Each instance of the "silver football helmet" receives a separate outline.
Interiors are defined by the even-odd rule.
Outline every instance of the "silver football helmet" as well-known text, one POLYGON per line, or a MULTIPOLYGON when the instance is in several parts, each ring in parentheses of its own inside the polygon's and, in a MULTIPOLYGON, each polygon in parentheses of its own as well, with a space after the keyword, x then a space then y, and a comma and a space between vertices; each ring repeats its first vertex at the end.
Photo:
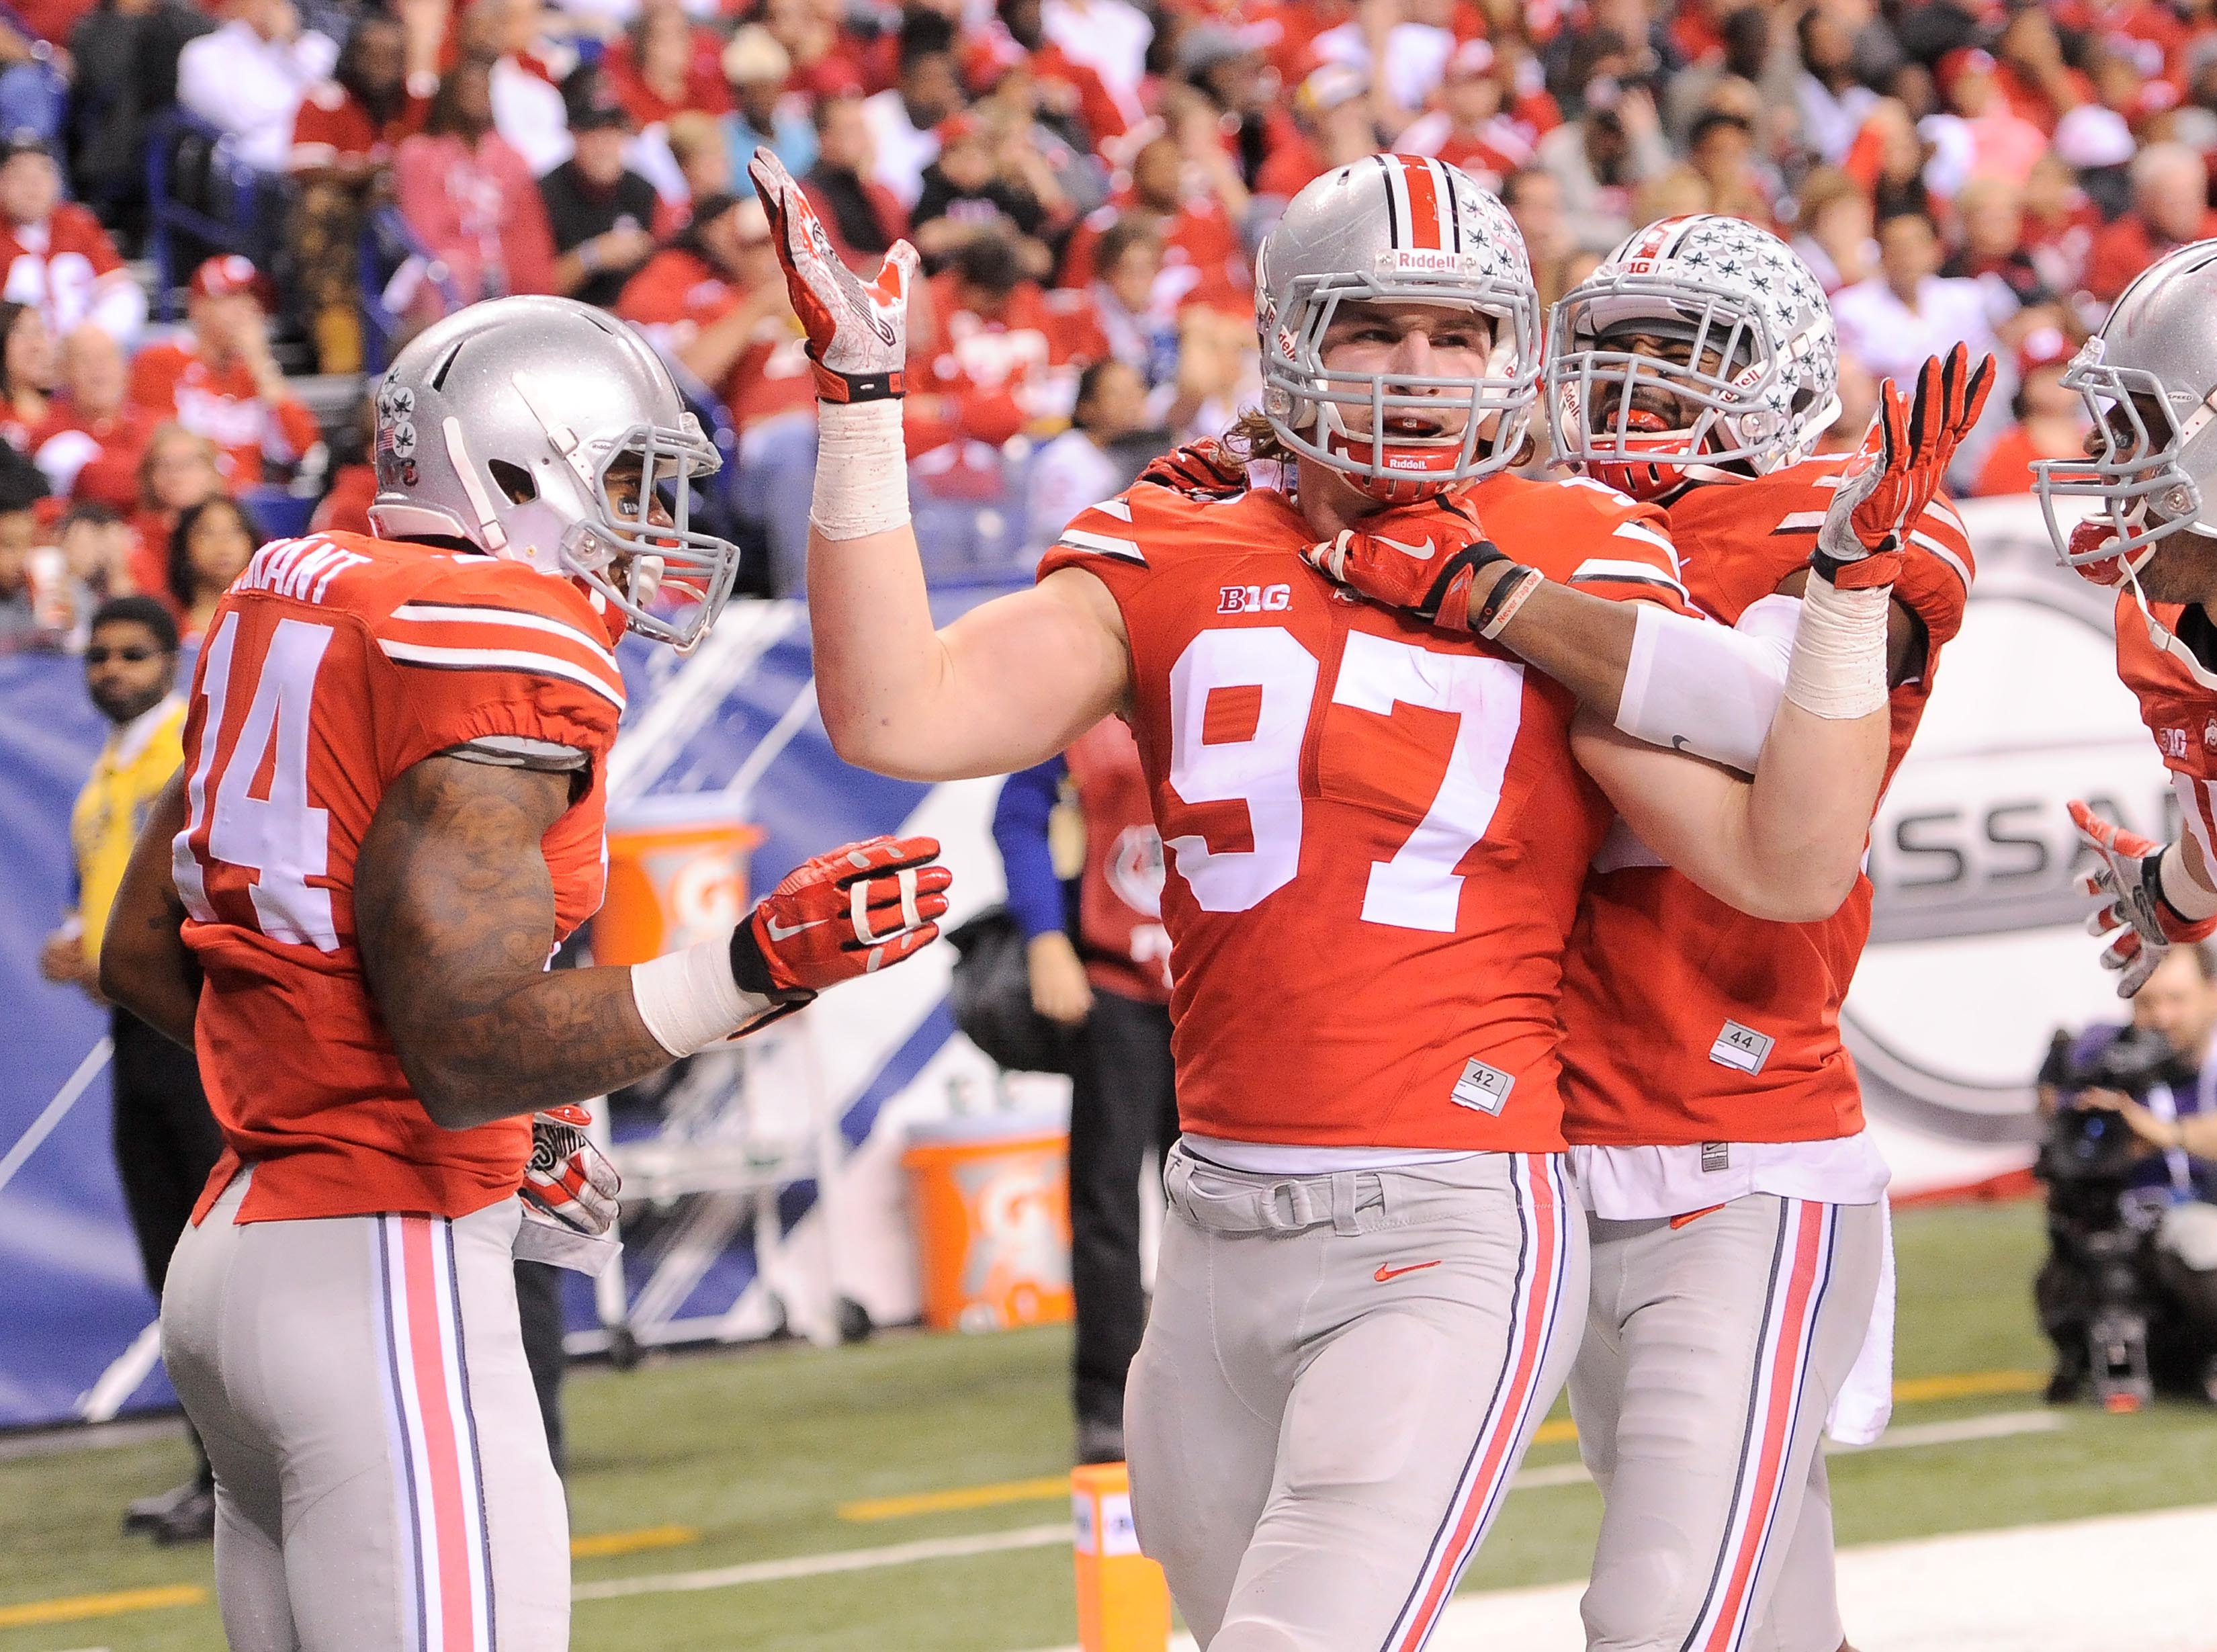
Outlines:
POLYGON ((430 326, 399 351, 378 385, 372 527, 381 537, 451 539, 577 580, 603 613, 613 608, 632 632, 686 649, 697 641, 726 606, 738 568, 738 547, 689 525, 690 484, 718 471, 722 458, 682 402, 667 367, 639 336, 602 311, 560 297, 516 296, 473 305, 430 326))
POLYGON ((2079 392, 2102 441, 2097 455, 2041 460, 2032 466, 2052 540, 2063 563, 2074 567, 2118 558, 2135 570, 2162 538, 2187 529, 2217 538, 2217 425, 2213 425, 2213 404, 2217 404, 2217 239, 2183 246, 2154 263, 2124 289, 2103 326, 2071 361, 2061 383, 2079 392), (2057 499, 2097 500, 2115 537, 2074 552, 2071 529, 2056 515, 2057 499))
POLYGON ((1264 383, 1263 411, 1285 448, 1334 469, 1372 496, 1398 502, 1429 496, 1506 468, 1520 448, 1538 392, 1541 337, 1539 302, 1522 235, 1503 204, 1457 168, 1423 156, 1374 155, 1325 174, 1296 194, 1258 250, 1254 292, 1264 383), (1477 378, 1408 377, 1330 370, 1322 362, 1323 341, 1342 305, 1352 301, 1462 306, 1487 318, 1492 340, 1485 372, 1477 378), (1367 410, 1368 430, 1349 430, 1347 411, 1367 410))
POLYGON ((1548 417, 1555 458, 1636 497, 1654 498, 1688 479, 1731 480, 1771 472, 1806 459, 1839 412, 1837 331, 1820 282, 1780 238, 1740 219, 1703 213, 1657 221, 1628 237, 1553 307, 1547 349, 1548 417), (1642 336, 1684 348, 1683 361, 1630 348, 1642 336))

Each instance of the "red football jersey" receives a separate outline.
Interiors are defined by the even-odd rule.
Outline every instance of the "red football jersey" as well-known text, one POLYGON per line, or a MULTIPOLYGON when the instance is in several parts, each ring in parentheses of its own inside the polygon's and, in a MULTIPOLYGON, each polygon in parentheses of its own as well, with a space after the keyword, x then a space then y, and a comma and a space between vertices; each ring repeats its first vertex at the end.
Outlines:
MULTIPOLYGON (((2217 693, 2196 681, 2183 660, 2157 646, 2150 637, 2146 620, 2129 591, 2120 591, 2115 621, 2119 677, 2137 698, 2142 717, 2169 772, 2186 830, 2194 836, 2208 863, 2217 866, 2217 693)), ((2188 609, 2181 605, 2151 603, 2148 611, 2176 638, 2187 620, 2188 609)))
POLYGON ((603 893, 604 768, 624 701, 608 626, 575 585, 515 562, 334 533, 274 542, 262 549, 219 604, 196 668, 185 736, 188 820, 173 850, 177 887, 190 915, 182 933, 206 976, 195 1032, 201 1074, 228 1147, 195 1215, 203 1214, 244 1161, 256 1167, 242 1221, 398 1211, 458 1217, 509 1196, 519 1184, 532 1133, 525 1116, 452 1132, 434 1124, 414 1097, 363 976, 352 906, 355 857, 387 785, 420 760, 474 739, 501 735, 553 741, 590 754, 590 785, 543 839, 561 937, 596 910, 603 893))
MULTIPOLYGON (((1833 917, 1800 925, 1768 922, 1739 912, 1642 852, 1616 869, 1596 872, 1588 883, 1564 989, 1565 1133, 1577 1146, 1826 1140, 1858 1132, 1863 1121, 1854 1064, 1840 1041, 1837 1016, 1869 931, 1873 886, 1864 875, 1833 917)), ((1704 609, 1729 624, 1806 563, 1846 455, 1828 455, 1757 480, 1695 487, 1669 508, 1670 527, 1689 589, 1704 609)), ((1928 699, 1943 645, 1960 630, 1973 564, 1960 516, 1937 501, 1917 523, 1895 596, 1925 624, 1928 646, 1922 674, 1892 691, 1888 780, 1905 755, 1928 699)))
POLYGON ((1120 718, 1110 716, 1069 746, 1064 756, 1084 824, 1086 854, 1078 878, 1078 931, 1089 978, 1094 985, 1144 1002, 1164 1003, 1170 996, 1169 940, 1161 919, 1163 845, 1152 818, 1151 792, 1131 731, 1120 718))
MULTIPOLYGON (((1292 1144, 1537 1152, 1563 1148, 1557 1089, 1559 979, 1579 886, 1611 815, 1601 792, 1570 758, 1571 694, 1501 650, 1461 642, 1334 588, 1298 558, 1318 535, 1283 494, 1260 488, 1220 504, 1145 483, 1078 516, 1040 566, 1093 571, 1120 604, 1132 651, 1132 722, 1165 852, 1163 917, 1172 940, 1174 1050, 1183 1126, 1224 1139, 1292 1144)), ((1471 497, 1502 548, 1548 576, 1609 596, 1683 601, 1659 514, 1607 489, 1498 477, 1477 485, 1471 497)))
POLYGON ((44 226, 13 226, 0 221, 1 298, 40 309, 58 342, 85 322, 102 293, 102 281, 128 281, 132 279, 108 234, 90 212, 72 201, 58 203, 44 226))
POLYGON ((164 418, 172 418, 219 448, 219 464, 233 491, 256 485, 262 479, 265 458, 285 464, 296 460, 321 438, 314 415, 291 397, 271 404, 260 399, 252 372, 243 361, 234 359, 220 370, 212 366, 186 341, 167 341, 146 346, 132 362, 130 402, 164 418))

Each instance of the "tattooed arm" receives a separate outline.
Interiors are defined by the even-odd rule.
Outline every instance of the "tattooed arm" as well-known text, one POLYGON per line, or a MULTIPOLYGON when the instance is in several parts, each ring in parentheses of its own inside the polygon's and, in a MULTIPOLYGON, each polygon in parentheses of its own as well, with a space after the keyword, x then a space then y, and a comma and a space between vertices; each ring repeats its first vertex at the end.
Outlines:
POLYGON ((627 967, 546 971, 555 938, 555 898, 540 841, 570 804, 571 776, 435 756, 411 767, 386 792, 356 860, 355 892, 357 939, 367 977, 414 1093, 435 1123, 455 1130, 601 1095, 665 1067, 673 1058, 640 1020, 627 967))
POLYGON ((99 950, 99 972, 102 994, 176 1042, 191 1050, 201 977, 197 960, 181 936, 186 914, 175 886, 171 857, 172 840, 185 824, 184 777, 182 769, 157 797, 134 846, 99 950))

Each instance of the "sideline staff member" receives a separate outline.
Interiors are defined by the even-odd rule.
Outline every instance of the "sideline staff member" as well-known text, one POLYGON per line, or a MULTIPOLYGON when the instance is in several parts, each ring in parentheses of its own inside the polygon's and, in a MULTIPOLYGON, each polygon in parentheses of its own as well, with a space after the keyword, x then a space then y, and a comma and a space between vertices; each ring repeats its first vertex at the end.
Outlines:
MULTIPOLYGON (((71 812, 71 838, 77 885, 77 909, 46 941, 40 963, 47 979, 76 983, 97 1001, 97 951, 118 887, 148 807, 181 764, 185 702, 175 691, 179 634, 170 612, 151 596, 127 596, 108 601, 93 614, 84 659, 90 697, 113 729, 71 812)), ((149 1288, 159 1298, 174 1247, 222 1149, 193 1056, 122 1008, 111 1007, 114 1145, 119 1171, 149 1288)), ((164 1543, 207 1540, 213 1532, 213 1477, 195 1436, 198 1470, 195 1479, 169 1493, 137 1501, 127 1511, 126 1528, 148 1528, 164 1543)))

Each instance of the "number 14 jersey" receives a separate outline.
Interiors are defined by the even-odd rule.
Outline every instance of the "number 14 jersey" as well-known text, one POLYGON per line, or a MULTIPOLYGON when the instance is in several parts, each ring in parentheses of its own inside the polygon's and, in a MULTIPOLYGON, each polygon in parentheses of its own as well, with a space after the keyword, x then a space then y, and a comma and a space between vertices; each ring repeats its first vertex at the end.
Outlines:
POLYGON ((528 1117, 448 1131, 434 1124, 413 1094, 364 976, 354 918, 355 860, 387 786, 417 761, 489 737, 547 742, 587 754, 586 783, 542 841, 559 939, 598 908, 603 889, 603 772, 624 701, 608 626, 574 584, 517 563, 337 533, 274 542, 261 550, 218 605, 195 673, 185 736, 188 822, 172 849, 176 885, 189 915, 182 933, 205 977, 195 1030, 200 1067, 227 1148, 195 1216, 204 1214, 244 1161, 256 1168, 239 1220, 293 1219, 394 1211, 458 1217, 513 1193, 530 1150, 528 1117))
MULTIPOLYGON (((1166 854, 1163 915, 1172 940, 1174 1049, 1182 1126, 1223 1140, 1310 1146, 1524 1151, 1562 1150, 1557 1051, 1563 958, 1586 867, 1612 811, 1570 755, 1571 694, 1502 651, 1446 635, 1336 589, 1299 559, 1318 536, 1284 494, 1263 488, 1215 502, 1146 483, 1076 517, 1040 570, 1079 566, 1102 578, 1118 603, 1130 641, 1133 727, 1166 854)), ((1598 595, 1686 605, 1659 513, 1595 484, 1537 483, 1504 475, 1478 484, 1469 496, 1492 539, 1512 558, 1598 595)))

